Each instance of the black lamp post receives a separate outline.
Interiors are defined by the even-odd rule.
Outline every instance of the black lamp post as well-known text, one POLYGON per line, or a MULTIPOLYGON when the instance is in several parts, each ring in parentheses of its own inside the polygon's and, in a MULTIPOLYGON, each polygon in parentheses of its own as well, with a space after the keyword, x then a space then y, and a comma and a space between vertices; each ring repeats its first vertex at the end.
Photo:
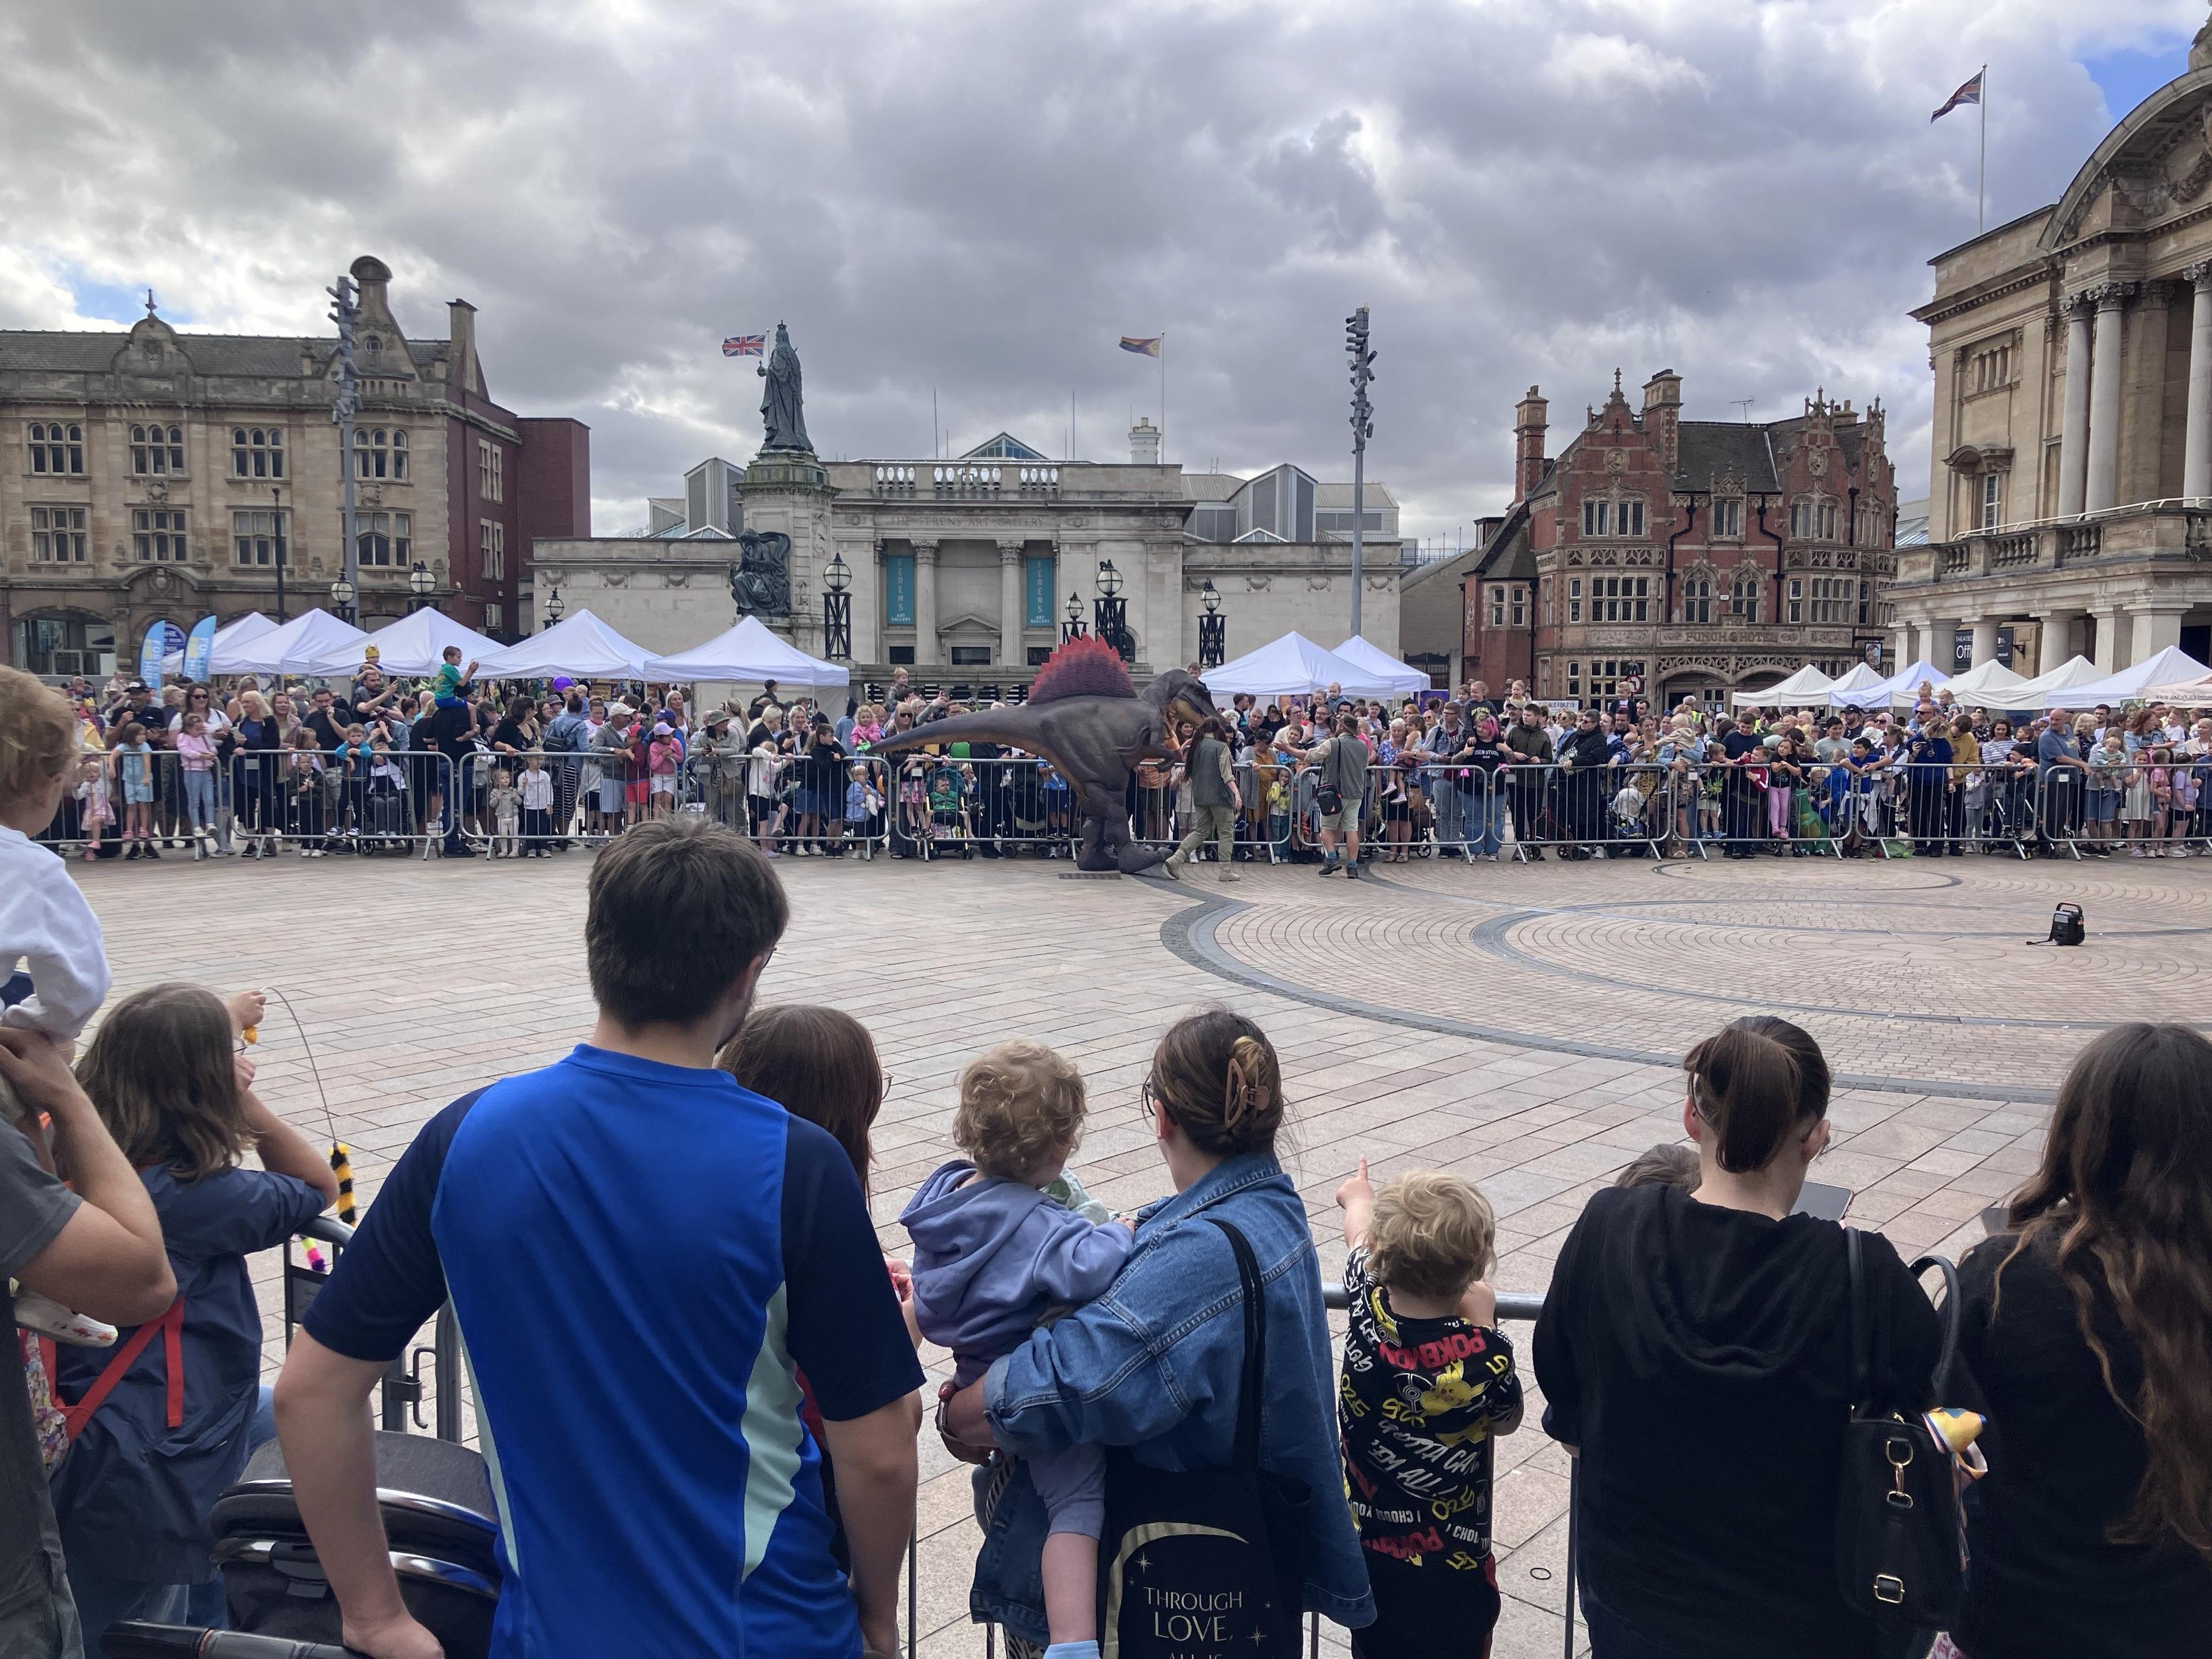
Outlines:
POLYGON ((1085 635, 1086 629, 1083 618, 1083 607, 1079 592, 1072 591, 1066 611, 1065 618, 1061 627, 1061 639, 1063 643, 1085 635))
POLYGON ((288 621, 285 582, 286 560, 281 486, 272 486, 274 554, 277 621, 281 624, 288 621))
POLYGON ((1202 614, 1199 622, 1199 653, 1201 667, 1206 669, 1220 666, 1225 659, 1225 620, 1218 614, 1220 601, 1218 593, 1210 577, 1204 581, 1201 590, 1202 614))
POLYGON ((337 615, 349 624, 357 625, 356 608, 357 591, 353 584, 342 577, 330 586, 329 594, 337 615))
POLYGON ((824 656, 830 660, 851 660, 850 571, 837 551, 824 573, 824 583, 823 632, 824 656))
POLYGON ((1109 558, 1100 562, 1097 575, 1100 595, 1095 602, 1094 630, 1097 637, 1113 647, 1126 662, 1133 659, 1133 642, 1126 628, 1126 600, 1119 597, 1125 581, 1109 558))
POLYGON ((410 613, 434 605, 434 594, 437 585, 435 577, 422 562, 413 563, 407 579, 410 594, 410 613))
POLYGON ((550 623, 557 623, 565 611, 565 603, 562 600, 557 585, 551 588, 547 599, 541 608, 544 615, 550 623))

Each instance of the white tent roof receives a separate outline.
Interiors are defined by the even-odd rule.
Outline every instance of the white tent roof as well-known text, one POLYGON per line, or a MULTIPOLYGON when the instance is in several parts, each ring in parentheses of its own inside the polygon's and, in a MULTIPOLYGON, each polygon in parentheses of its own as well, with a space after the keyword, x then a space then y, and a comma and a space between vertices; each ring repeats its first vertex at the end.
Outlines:
POLYGON ((759 684, 772 680, 779 684, 817 688, 850 685, 848 669, 810 656, 775 634, 756 617, 748 617, 724 633, 686 652, 647 659, 646 665, 649 678, 673 682, 759 684))
POLYGON ((213 638, 210 654, 211 660, 228 649, 258 639, 275 630, 279 625, 275 620, 257 611, 249 612, 217 629, 213 638))
POLYGON ((1388 681, 1391 695, 1404 696, 1416 696, 1431 687, 1429 675, 1423 671, 1416 670, 1380 649, 1359 635, 1352 635, 1334 648, 1333 654, 1388 681))
POLYGON ((2086 684, 2106 677, 2088 658, 2077 654, 2058 667, 2025 682, 2014 694, 2022 700, 2013 706, 2043 710, 2051 706, 2044 700, 2048 695, 2069 687, 2086 684))
POLYGON ((2075 710, 2093 708, 2100 703, 2118 704, 2124 701, 2143 701, 2145 687, 2204 678, 2211 670, 2176 647, 2168 647, 2143 661, 2102 678, 2050 692, 2046 706, 2075 710))
POLYGON ((1361 697, 1390 696, 1390 685, 1372 672, 1333 653, 1293 630, 1248 654, 1201 674, 1201 680, 1218 698, 1247 693, 1260 697, 1311 695, 1335 684, 1345 695, 1361 697))
POLYGON ((1887 681, 1878 671, 1866 662, 1860 662, 1832 684, 1826 699, 1831 708, 1856 707, 1863 708, 1875 701, 1887 681))
POLYGON ((1921 685, 1925 683, 1933 690, 1939 690, 1948 684, 1950 678, 1925 659, 1920 659, 1905 667, 1869 694, 1869 702, 1910 704, 1917 701, 1921 685))
POLYGON ((2027 708, 2032 704, 2020 701, 2021 689, 2029 684, 2029 680, 1993 659, 1950 680, 1947 688, 1957 705, 2005 708, 2027 708))
POLYGON ((349 648, 366 637, 364 631, 321 609, 314 609, 266 632, 227 648, 219 642, 210 657, 210 674, 262 673, 310 673, 314 660, 349 648))
POLYGON ((2141 695, 2145 701, 2169 702, 2181 708, 2212 708, 2212 675, 2203 678, 2146 687, 2141 695))
POLYGON ((318 658, 308 672, 319 674, 348 673, 362 665, 368 647, 377 648, 379 667, 387 675, 416 677, 434 674, 441 664, 442 651, 449 645, 461 647, 463 665, 490 657, 503 649, 497 641, 470 629, 428 606, 381 629, 358 643, 318 658))
POLYGON ((647 678, 647 653, 585 609, 512 646, 480 659, 480 675, 495 678, 523 678, 559 675, 637 680, 647 678))
POLYGON ((1835 682, 1827 676, 1808 665, 1772 685, 1755 690, 1738 691, 1731 699, 1735 707, 1754 706, 1784 708, 1808 705, 1823 701, 1835 682))

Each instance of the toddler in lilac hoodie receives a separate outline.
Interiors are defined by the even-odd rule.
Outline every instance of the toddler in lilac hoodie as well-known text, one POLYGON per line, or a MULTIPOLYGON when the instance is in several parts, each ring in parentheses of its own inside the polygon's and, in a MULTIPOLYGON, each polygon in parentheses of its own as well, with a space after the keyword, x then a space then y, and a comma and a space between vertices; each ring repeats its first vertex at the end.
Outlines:
MULTIPOLYGON (((1055 1312, 1090 1301, 1105 1291, 1131 1253, 1134 1231, 1127 1222, 1093 1223, 1046 1195, 1079 1141, 1085 1110, 1085 1088, 1076 1066, 1042 1043, 1017 1040, 983 1053, 963 1073, 952 1139, 969 1158, 945 1163, 923 1182, 901 1218, 914 1241, 913 1307, 922 1335, 954 1352, 956 1385, 966 1387, 1055 1312)), ((1103 1455, 1098 1447, 1079 1445, 1053 1457, 1030 1460, 1030 1478, 1048 1514, 1042 1568, 1051 1644, 1046 1659, 1097 1659, 1097 1553, 1103 1522, 1103 1455)))

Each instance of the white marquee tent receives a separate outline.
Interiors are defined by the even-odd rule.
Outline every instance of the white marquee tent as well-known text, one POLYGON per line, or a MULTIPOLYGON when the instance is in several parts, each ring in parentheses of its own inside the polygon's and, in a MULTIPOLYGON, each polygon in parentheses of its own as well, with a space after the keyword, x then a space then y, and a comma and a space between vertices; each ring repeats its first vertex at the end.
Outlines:
POLYGON ((1887 682, 1884 677, 1869 663, 1860 662, 1832 684, 1826 696, 1827 706, 1836 708, 1852 707, 1863 708, 1877 701, 1887 682))
POLYGON ((1737 691, 1731 699, 1735 706, 1789 708, 1809 706, 1824 701, 1835 683, 1826 674, 1808 665, 1774 684, 1754 690, 1737 691))
POLYGON ((2146 701, 2167 702, 2181 708, 2212 708, 2212 675, 2200 678, 2147 687, 2142 695, 2146 701))
POLYGON ((2076 710, 2093 708, 2100 703, 2119 704, 2126 701, 2144 701, 2145 688, 2202 678, 2212 671, 2176 647, 2166 647, 2140 663, 2100 679, 2050 692, 2046 706, 2076 710))
POLYGON ((1334 649, 1333 654, 1388 680, 1392 696, 1416 696, 1431 689, 1430 676, 1389 655, 1358 635, 1352 635, 1334 649))
POLYGON ((2026 681, 2014 694, 2022 700, 2011 706, 2043 711, 2051 706, 2045 699, 2053 693, 2105 678, 2106 675, 2088 658, 2077 654, 2058 667, 2026 681))
POLYGON ((480 659, 480 676, 496 678, 525 678, 565 675, 601 678, 641 680, 647 678, 647 653, 586 610, 580 610, 550 628, 480 659))
POLYGON ((772 680, 779 685, 818 690, 849 686, 851 675, 847 668, 810 656, 775 634, 756 617, 747 617, 721 635, 685 652, 646 659, 647 675, 653 679, 693 684, 763 684, 772 680))
POLYGON ((1391 689, 1385 680, 1362 666, 1334 654, 1293 630, 1255 650, 1200 676, 1217 701, 1244 693, 1258 697, 1309 696, 1335 684, 1345 695, 1359 697, 1389 696, 1391 689))
POLYGON ((275 630, 279 625, 275 620, 257 611, 249 612, 217 629, 211 642, 210 659, 221 656, 228 650, 257 640, 275 630))
POLYGON ((1993 659, 1952 678, 1947 687, 1956 706, 1966 708, 1978 706, 1987 708, 2020 709, 2032 706, 2020 700, 2021 690, 2030 684, 2027 679, 1993 659))
POLYGON ((469 629, 428 606, 385 627, 356 644, 318 658, 307 672, 319 674, 349 672, 362 665, 368 647, 377 649, 379 667, 387 675, 417 677, 435 674, 447 646, 458 646, 462 651, 462 666, 496 655, 504 648, 496 641, 469 629))
POLYGON ((266 632, 227 648, 218 646, 210 654, 210 674, 309 674, 313 662, 335 653, 343 653, 367 637, 363 630, 321 609, 314 609, 266 632))
POLYGON ((1920 659, 1908 665, 1869 693, 1869 702, 1885 702, 1893 704, 1910 705, 1917 701, 1921 687, 1925 684, 1932 690, 1940 690, 1948 684, 1950 678, 1925 659, 1920 659))

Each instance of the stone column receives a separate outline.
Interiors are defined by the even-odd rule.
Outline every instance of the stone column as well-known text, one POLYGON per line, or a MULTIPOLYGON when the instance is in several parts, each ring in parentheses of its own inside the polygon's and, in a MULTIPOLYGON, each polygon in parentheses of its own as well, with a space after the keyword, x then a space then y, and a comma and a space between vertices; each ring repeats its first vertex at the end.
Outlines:
POLYGON ((2186 607, 2137 605, 2131 607, 2132 643, 2130 665, 2144 663, 2162 649, 2179 646, 2181 624, 2186 607))
POLYGON ((2194 290, 2187 401, 2182 495, 2192 498, 2212 497, 2212 262, 2199 262, 2184 268, 2182 276, 2191 283, 2194 290))
POLYGON ((1000 540, 997 544, 1000 562, 1000 665, 1013 667, 1024 666, 1025 656, 1023 648, 1023 622, 1025 608, 1024 556, 1026 543, 1019 540, 1000 540))
POLYGON ((2117 606, 2094 610, 2090 614, 2094 628, 2094 646, 2089 654, 2096 666, 2107 676, 2124 665, 2120 652, 2123 611, 2117 606))
POLYGON ((915 666, 940 663, 943 654, 938 635, 938 590, 939 544, 933 540, 917 540, 911 543, 915 559, 915 666))
POLYGON ((1995 618, 1978 618, 1972 623, 1972 666, 1978 667, 1997 659, 1999 623, 1995 618))
POLYGON ((2136 289, 2132 283, 2108 283, 2093 291, 2096 309, 2089 418, 2089 438, 2084 510, 2094 513, 2117 506, 2123 368, 2124 308, 2136 289))
POLYGON ((1916 659, 1916 627, 1908 621, 1895 625, 1892 644, 1896 668, 1899 670, 1916 659))
POLYGON ((2090 419, 2090 392, 2091 306, 2087 294, 2068 295, 2062 306, 2066 325, 2065 374, 2057 512, 2060 516, 2075 516, 2083 511, 2090 419))
POLYGON ((1954 672, 1955 642, 1960 626, 1958 618, 1939 618, 1930 620, 1925 626, 1921 654, 1936 670, 1948 677, 1954 672))
POLYGON ((2048 674, 2063 665, 2073 654, 2073 628, 2081 613, 2070 611, 2049 611, 2039 618, 2039 647, 2034 675, 2048 674))

